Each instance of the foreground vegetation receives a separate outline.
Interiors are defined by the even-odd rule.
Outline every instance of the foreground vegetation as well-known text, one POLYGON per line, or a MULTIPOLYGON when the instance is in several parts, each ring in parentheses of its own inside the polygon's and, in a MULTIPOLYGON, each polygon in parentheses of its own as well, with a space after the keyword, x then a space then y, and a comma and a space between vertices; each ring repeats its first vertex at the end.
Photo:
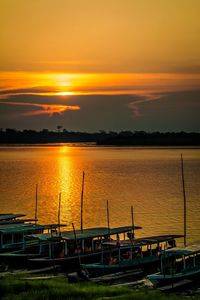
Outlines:
MULTIPOLYGON (((128 288, 120 288, 105 286, 98 285, 90 283, 81 283, 69 284, 66 278, 64 277, 42 280, 31 280, 26 278, 25 279, 26 275, 21 275, 19 276, 9 276, 0 278, 0 299, 5 300, 26 300, 24 299, 33 300, 51 300, 49 299, 58 300, 62 300, 85 299, 89 300, 98 299, 115 299, 126 300, 130 299, 139 300, 153 300, 157 299, 166 300, 172 300, 185 299, 174 295, 164 295, 157 291, 151 290, 135 290, 128 288)), ((195 299, 200 299, 200 298, 196 297, 195 299)))

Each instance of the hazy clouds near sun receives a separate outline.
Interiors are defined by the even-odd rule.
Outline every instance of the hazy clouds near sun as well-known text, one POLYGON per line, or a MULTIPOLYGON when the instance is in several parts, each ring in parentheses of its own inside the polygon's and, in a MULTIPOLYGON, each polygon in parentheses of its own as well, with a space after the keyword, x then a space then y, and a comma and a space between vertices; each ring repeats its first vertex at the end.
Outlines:
MULTIPOLYGON (((1 126, 21 129, 25 128, 40 129, 45 128, 56 129, 57 125, 61 125, 68 130, 86 131, 111 130, 117 131, 124 130, 170 131, 199 131, 200 107, 199 99, 200 97, 200 91, 189 91, 187 92, 176 92, 163 95, 154 101, 145 101, 144 96, 118 95, 102 95, 78 96, 68 97, 67 103, 69 106, 74 105, 80 106, 81 110, 73 111, 66 110, 60 114, 55 114, 51 117, 44 115, 26 116, 27 107, 22 105, 18 106, 13 105, 1 104, 0 111, 1 126), (137 112, 136 114, 134 103, 136 103, 137 112)), ((14 101, 22 103, 28 101, 34 103, 46 103, 51 104, 56 103, 62 105, 63 101, 60 97, 54 97, 30 95, 15 95, 10 98, 10 101, 14 101)), ((32 106, 28 107, 30 112, 37 111, 37 107, 32 106)))
POLYGON ((200 0, 63 0, 0 0, 0 36, 1 40, 0 55, 0 127, 11 127, 21 129, 27 128, 38 129, 46 128, 53 129, 59 124, 68 130, 92 131, 101 130, 119 130, 200 131, 200 23, 200 0))

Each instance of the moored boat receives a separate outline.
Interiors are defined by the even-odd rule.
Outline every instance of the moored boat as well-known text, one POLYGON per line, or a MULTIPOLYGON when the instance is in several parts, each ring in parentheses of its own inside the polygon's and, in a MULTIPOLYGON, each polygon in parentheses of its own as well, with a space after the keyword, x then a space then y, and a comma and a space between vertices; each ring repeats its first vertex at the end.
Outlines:
POLYGON ((186 244, 187 232, 187 211, 185 187, 184 171, 183 158, 181 153, 181 171, 182 177, 183 199, 183 208, 184 224, 184 247, 165 251, 161 257, 161 268, 160 272, 153 274, 149 275, 148 278, 155 286, 161 286, 183 281, 183 280, 198 279, 200 276, 200 241, 194 242, 189 245, 186 244))
MULTIPOLYGON (((111 242, 114 236, 123 235, 125 241, 126 236, 130 236, 133 230, 140 229, 142 228, 138 226, 125 226, 123 227, 109 228, 105 227, 95 228, 91 228, 73 231, 64 231, 57 234, 39 234, 28 236, 26 238, 34 239, 38 240, 41 248, 41 255, 43 251, 43 245, 48 245, 48 253, 44 254, 44 252, 42 257, 38 258, 29 259, 30 265, 41 266, 47 266, 54 263, 60 265, 67 267, 71 264, 75 264, 80 265, 80 263, 98 261, 102 254, 102 247, 103 243, 107 242, 111 242)), ((118 247, 115 241, 112 246, 112 250, 117 253, 118 251, 118 247)), ((108 245, 104 248, 104 252, 110 252, 110 245, 108 245)))
MULTIPOLYGON (((35 240, 31 240, 27 241, 26 238, 27 235, 36 234, 45 234, 49 233, 53 231, 55 232, 60 225, 56 224, 41 225, 29 222, 28 219, 21 220, 21 222, 16 222, 17 220, 15 217, 14 219, 10 219, 11 222, 4 224, 0 224, 0 263, 3 267, 1 269, 6 265, 7 266, 19 267, 24 266, 27 262, 28 257, 35 257, 39 256, 39 243, 35 240)), ((6 218, 7 222, 10 221, 6 218)))
MULTIPOLYGON (((118 240, 118 253, 112 251, 108 252, 102 251, 102 255, 101 259, 98 263, 88 264, 81 264, 82 268, 87 271, 90 277, 94 277, 113 273, 125 271, 133 269, 141 268, 145 270, 153 270, 158 266, 160 258, 160 253, 164 247, 171 248, 176 246, 175 239, 183 236, 181 235, 164 235, 160 236, 156 236, 134 239, 133 241, 129 241, 129 243, 119 242, 118 240)), ((113 242, 108 243, 111 245, 113 242)), ((109 245, 106 242, 105 245, 109 245)))
POLYGON ((24 214, 19 214, 7 213, 5 214, 0 214, 0 225, 17 224, 22 224, 26 223, 35 222, 36 224, 37 219, 23 219, 21 218, 27 216, 24 214))
POLYGON ((41 234, 45 232, 45 230, 50 231, 50 230, 58 228, 58 224, 42 225, 30 223, 21 223, 23 224, 18 223, 16 224, 10 223, 8 224, 0 225, 0 252, 1 252, 18 249, 24 249, 25 247, 25 237, 26 235, 35 234, 41 234))
POLYGON ((186 279, 190 279, 195 280, 200 278, 200 241, 191 244, 185 247, 181 248, 172 249, 164 251, 161 256, 161 263, 160 272, 153 274, 147 276, 148 279, 157 287, 175 283, 186 279))

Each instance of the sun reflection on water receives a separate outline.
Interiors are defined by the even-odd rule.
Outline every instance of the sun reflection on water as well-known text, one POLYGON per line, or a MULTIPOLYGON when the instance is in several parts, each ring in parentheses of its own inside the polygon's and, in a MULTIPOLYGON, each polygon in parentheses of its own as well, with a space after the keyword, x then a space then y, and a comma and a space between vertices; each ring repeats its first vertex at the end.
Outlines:
MULTIPOLYGON (((182 189, 180 175, 180 163, 179 159, 180 149, 135 149, 80 147, 63 144, 59 146, 7 148, 1 150, 0 162, 1 172, 0 177, 1 213, 14 212, 27 214, 28 219, 34 217, 35 197, 35 184, 38 183, 38 217, 41 224, 55 223, 58 219, 59 192, 61 195, 61 223, 68 225, 67 229, 72 229, 72 221, 76 229, 80 229, 80 204, 82 181, 82 172, 85 171, 84 208, 83 219, 84 227, 107 226, 106 215, 106 200, 109 200, 110 214, 110 226, 113 227, 131 224, 130 208, 133 204, 135 224, 144 228, 136 233, 138 237, 157 234, 182 233, 183 225, 182 189)), ((181 149, 184 156, 185 167, 186 190, 188 198, 188 238, 189 242, 199 238, 199 229, 200 219, 197 213, 200 207, 199 198, 199 149, 181 149)))
POLYGON ((60 189, 61 195, 61 216, 62 214, 61 221, 62 219, 66 225, 67 222, 67 226, 73 222, 72 217, 71 203, 72 195, 73 176, 71 176, 73 168, 73 162, 69 154, 70 154, 71 148, 67 146, 63 146, 59 148, 59 154, 57 160, 58 169, 58 173, 57 175, 59 179, 58 186, 59 191, 60 189))

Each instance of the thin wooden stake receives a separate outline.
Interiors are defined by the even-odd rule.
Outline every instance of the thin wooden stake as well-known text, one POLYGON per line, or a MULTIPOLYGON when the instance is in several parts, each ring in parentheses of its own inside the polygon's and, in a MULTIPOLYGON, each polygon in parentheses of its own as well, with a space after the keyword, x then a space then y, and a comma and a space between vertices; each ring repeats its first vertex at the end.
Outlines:
POLYGON ((75 241, 75 245, 77 246, 76 232, 75 227, 73 222, 72 225, 75 241))
POLYGON ((183 194, 184 206, 184 246, 186 246, 187 232, 187 228, 186 224, 187 220, 186 209, 187 208, 186 205, 186 199, 185 186, 184 173, 183 158, 182 153, 181 156, 181 165, 182 181, 183 194))
POLYGON ((84 190, 84 183, 85 173, 83 170, 82 185, 81 200, 81 227, 80 225, 81 229, 82 234, 83 232, 83 204, 84 190))
POLYGON ((109 212, 109 204, 107 199, 107 224, 109 234, 110 232, 110 225, 109 212))
POLYGON ((58 213, 58 224, 59 236, 61 234, 60 229, 60 217, 61 203, 61 193, 59 193, 59 200, 58 213))
POLYGON ((131 206, 131 214, 132 228, 132 237, 134 240, 135 235, 134 228, 134 215, 133 206, 131 206))
POLYGON ((79 251, 77 241, 76 231, 75 228, 74 223, 72 223, 73 233, 74 233, 75 245, 75 249, 78 253, 76 254, 78 254, 79 266, 81 264, 81 260, 79 251))
POLYGON ((36 184, 36 193, 35 197, 36 195, 35 202, 35 224, 37 224, 37 217, 38 203, 38 184, 36 184))

